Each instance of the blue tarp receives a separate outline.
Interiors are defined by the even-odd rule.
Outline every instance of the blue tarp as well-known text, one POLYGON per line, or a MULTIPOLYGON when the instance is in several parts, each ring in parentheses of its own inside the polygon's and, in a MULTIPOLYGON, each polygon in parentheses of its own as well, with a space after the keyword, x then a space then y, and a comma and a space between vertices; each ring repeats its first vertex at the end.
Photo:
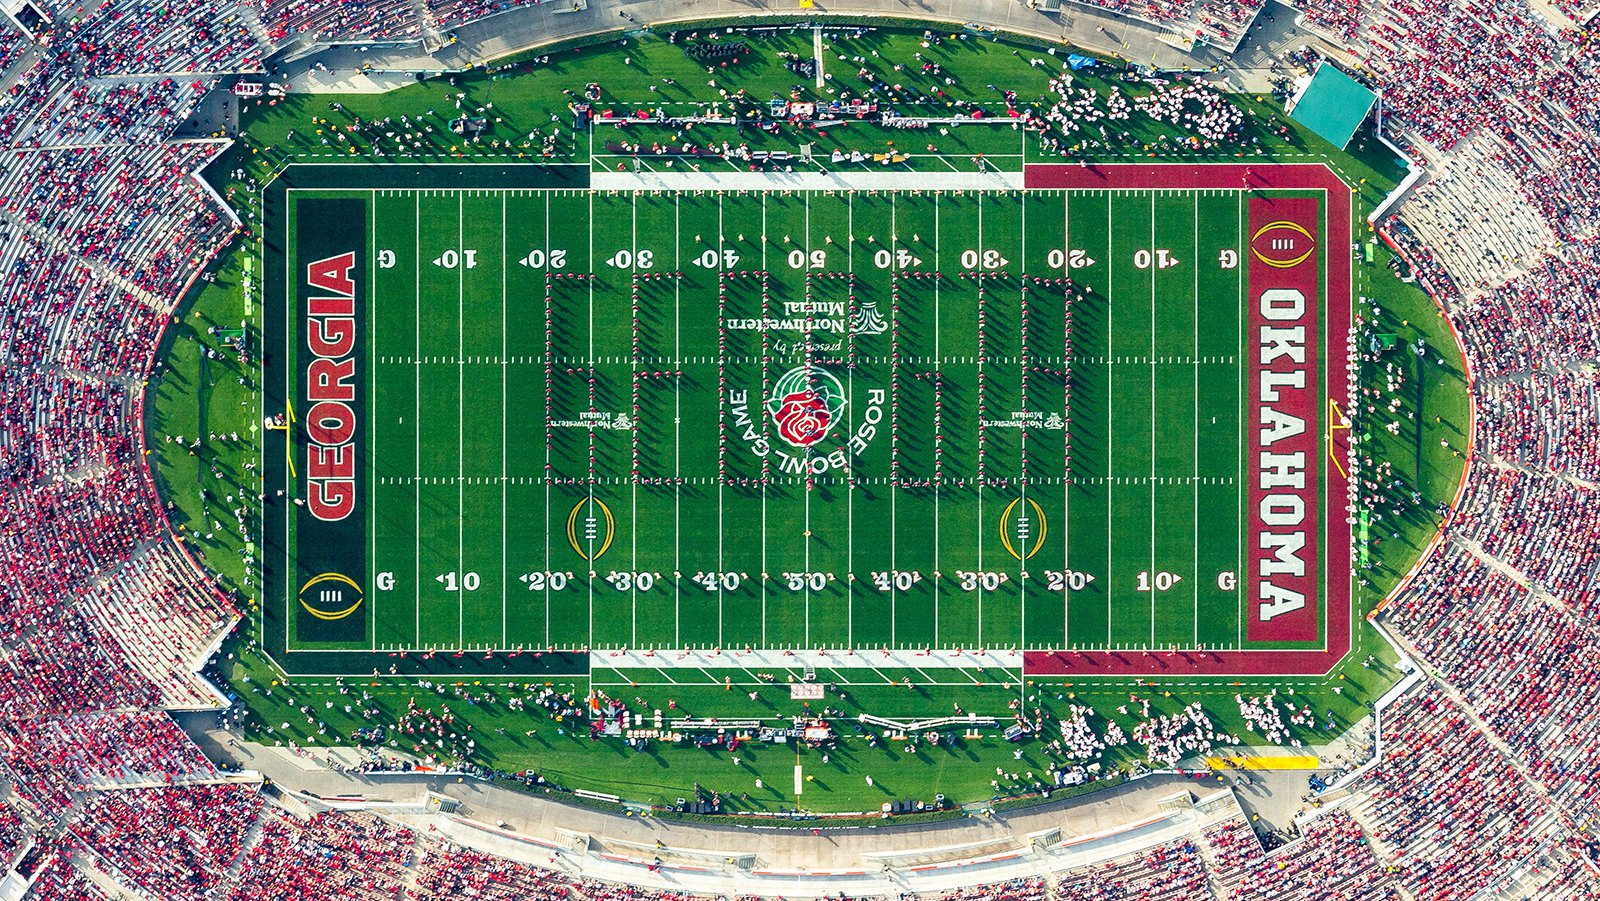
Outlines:
POLYGON ((1343 150, 1377 101, 1374 93, 1337 68, 1324 61, 1319 63, 1308 86, 1301 92, 1290 111, 1291 117, 1331 143, 1343 150))

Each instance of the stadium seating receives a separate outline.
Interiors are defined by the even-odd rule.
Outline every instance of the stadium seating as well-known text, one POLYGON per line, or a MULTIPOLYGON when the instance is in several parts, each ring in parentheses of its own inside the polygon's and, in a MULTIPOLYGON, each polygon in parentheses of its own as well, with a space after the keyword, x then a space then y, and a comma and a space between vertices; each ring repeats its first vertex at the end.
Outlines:
POLYGON ((394 828, 369 815, 318 814, 305 821, 283 812, 268 809, 261 818, 258 837, 242 861, 238 875, 226 897, 230 901, 314 901, 331 898, 372 901, 399 897, 412 856, 413 836, 409 831, 394 828))
POLYGON ((63 853, 51 857, 46 865, 34 876, 28 897, 34 901, 103 901, 109 897, 87 879, 81 872, 73 866, 63 853))
POLYGON ((1095 901, 1112 898, 1140 898, 1160 901, 1198 898, 1209 892, 1207 875, 1200 854, 1191 842, 1163 844, 1134 856, 1116 859, 1101 866, 1079 871, 1061 878, 1055 894, 1062 901, 1095 901))
MULTIPOLYGON (((173 542, 141 457, 140 393, 162 331, 190 280, 240 229, 190 175, 221 151, 216 141, 172 140, 173 133, 227 73, 256 71, 273 52, 331 42, 411 42, 526 5, 522 0, 263 0, 255 4, 113 1, 61 19, 48 47, 0 24, 0 365, 0 754, 10 794, 0 809, 0 859, 14 856, 36 825, 67 816, 68 828, 42 856, 28 898, 68 901, 105 898, 87 868, 158 898, 443 898, 672 899, 688 895, 591 881, 449 844, 367 815, 299 816, 265 803, 254 787, 226 783, 162 710, 213 707, 215 698, 192 672, 236 612, 173 542)), ((1345 807, 1310 821, 1295 841, 1267 853, 1242 818, 1087 869, 932 896, 941 901, 1125 898, 1318 899, 1465 898, 1511 871, 1530 873, 1520 894, 1535 899, 1600 898, 1572 827, 1600 811, 1600 627, 1600 374, 1600 265, 1593 259, 1600 218, 1600 37, 1575 24, 1594 4, 1561 0, 1308 0, 1297 5, 1304 24, 1384 91, 1385 115, 1430 176, 1380 229, 1458 326, 1474 378, 1478 441, 1461 507, 1439 548, 1381 618, 1440 678, 1384 710, 1382 756, 1345 807)), ((1153 22, 1178 38, 1235 46, 1262 0, 1088 0, 1094 6, 1153 22)), ((1151 719, 1134 734, 1159 764, 1234 742, 1197 711, 1151 719)), ((1057 78, 1054 121, 1109 115, 1057 78)), ((1063 742, 1086 759, 1106 745, 1080 718, 1063 742)), ((1143 104, 1170 112, 1208 99, 1176 88, 1143 104)), ((1240 697, 1267 730, 1269 699, 1240 697)), ((1225 141, 1237 121, 1216 118, 1214 141, 1225 141)))
POLYGON ((86 797, 69 829, 100 867, 152 896, 180 901, 204 899, 221 884, 243 849, 246 836, 254 827, 261 805, 255 786, 221 784, 167 788, 96 791, 86 797))

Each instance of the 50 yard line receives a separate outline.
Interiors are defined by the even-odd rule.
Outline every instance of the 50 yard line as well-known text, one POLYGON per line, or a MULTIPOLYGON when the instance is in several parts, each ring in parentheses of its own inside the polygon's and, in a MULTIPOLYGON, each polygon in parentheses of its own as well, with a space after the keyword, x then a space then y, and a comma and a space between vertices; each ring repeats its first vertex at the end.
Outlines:
MULTIPOLYGON (((847 647, 853 647, 853 604, 855 591, 852 578, 854 571, 854 495, 855 491, 853 473, 847 475, 846 489, 847 505, 847 572, 845 581, 847 597, 847 647)), ((854 282, 854 251, 855 239, 853 209, 854 191, 847 195, 847 237, 846 241, 849 296, 854 296, 856 288, 854 282)), ((853 385, 854 365, 847 370, 847 397, 854 401, 853 385)), ((847 430, 848 434, 854 435, 854 407, 852 402, 847 430)), ((845 340, 848 348, 853 350, 853 339, 847 327, 845 340)))
MULTIPOLYGON (((810 636, 811 622, 810 618, 812 594, 809 576, 811 569, 810 557, 811 551, 811 491, 802 484, 804 503, 804 515, 805 531, 803 568, 807 574, 804 587, 805 598, 804 617, 804 632, 806 647, 810 649, 810 636)), ((805 200, 805 214, 804 219, 806 260, 810 260, 811 246, 810 191, 804 194, 805 200)), ((809 367, 812 358, 811 347, 811 334, 808 326, 804 334, 804 356, 801 363, 809 367)), ((812 299, 808 288, 804 300, 809 304, 812 299)))
MULTIPOLYGON (((587 336, 588 343, 586 380, 593 377, 594 357, 594 279, 586 279, 588 286, 589 304, 587 336)), ((588 587, 587 645, 594 646, 594 576, 586 579, 588 587)), ((594 191, 588 191, 587 198, 589 215, 588 220, 589 267, 592 273, 594 266, 594 191)), ((594 481, 592 475, 585 479, 588 494, 587 515, 593 515, 594 481)), ((587 562, 593 564, 594 538, 587 539, 587 562)), ((593 456, 595 447, 594 430, 589 428, 589 456, 593 456)))

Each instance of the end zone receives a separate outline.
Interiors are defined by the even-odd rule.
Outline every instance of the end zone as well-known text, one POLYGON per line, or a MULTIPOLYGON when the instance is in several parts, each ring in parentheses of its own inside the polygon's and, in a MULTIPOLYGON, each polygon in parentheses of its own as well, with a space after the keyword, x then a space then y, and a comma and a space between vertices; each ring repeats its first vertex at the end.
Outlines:
POLYGON ((1241 189, 1249 193, 1251 331, 1258 336, 1248 375, 1250 481, 1250 539, 1244 578, 1251 583, 1247 641, 1265 646, 1238 650, 1103 651, 1043 650, 1024 654, 1028 675, 1320 675, 1332 669, 1350 650, 1353 624, 1349 522, 1347 441, 1334 439, 1332 416, 1349 405, 1348 327, 1351 320, 1351 189, 1322 164, 1208 165, 1049 165, 1028 165, 1023 180, 1029 189, 1241 189), (1327 316, 1316 316, 1319 294, 1327 316), (1319 547, 1322 580, 1316 579, 1319 547))

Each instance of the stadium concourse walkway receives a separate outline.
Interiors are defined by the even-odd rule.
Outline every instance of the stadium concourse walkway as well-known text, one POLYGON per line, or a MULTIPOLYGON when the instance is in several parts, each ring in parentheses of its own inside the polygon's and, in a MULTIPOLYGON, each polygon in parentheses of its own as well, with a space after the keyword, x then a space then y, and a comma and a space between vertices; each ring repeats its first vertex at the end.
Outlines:
MULTIPOLYGON (((1074 46, 1160 68, 1204 68, 1227 63, 1227 56, 1206 46, 1194 54, 1166 42, 1176 39, 1171 31, 1066 1, 1059 15, 1033 9, 1021 0, 818 0, 811 9, 803 9, 797 0, 590 0, 586 9, 573 13, 567 0, 552 0, 537 6, 520 7, 452 30, 455 40, 428 54, 420 43, 344 45, 301 57, 291 53, 269 68, 272 78, 287 80, 297 92, 382 92, 414 83, 416 73, 458 70, 521 51, 607 32, 618 36, 642 26, 755 16, 805 16, 821 14, 884 17, 963 24, 970 23, 1074 46)), ((1268 90, 1267 71, 1241 67, 1230 74, 1244 90, 1268 90)))
POLYGON ((976 809, 968 817, 934 823, 883 828, 830 827, 821 819, 786 829, 728 827, 627 816, 565 804, 465 777, 436 774, 364 774, 331 769, 327 762, 354 764, 354 751, 293 750, 241 741, 213 728, 210 714, 179 717, 211 758, 261 773, 279 790, 314 808, 367 809, 402 823, 496 855, 606 881, 709 894, 759 894, 791 897, 856 896, 938 891, 1081 867, 1194 835, 1208 823, 1257 814, 1269 827, 1284 828, 1303 807, 1306 772, 1234 772, 1202 778, 1156 775, 1087 796, 994 815, 976 809))

